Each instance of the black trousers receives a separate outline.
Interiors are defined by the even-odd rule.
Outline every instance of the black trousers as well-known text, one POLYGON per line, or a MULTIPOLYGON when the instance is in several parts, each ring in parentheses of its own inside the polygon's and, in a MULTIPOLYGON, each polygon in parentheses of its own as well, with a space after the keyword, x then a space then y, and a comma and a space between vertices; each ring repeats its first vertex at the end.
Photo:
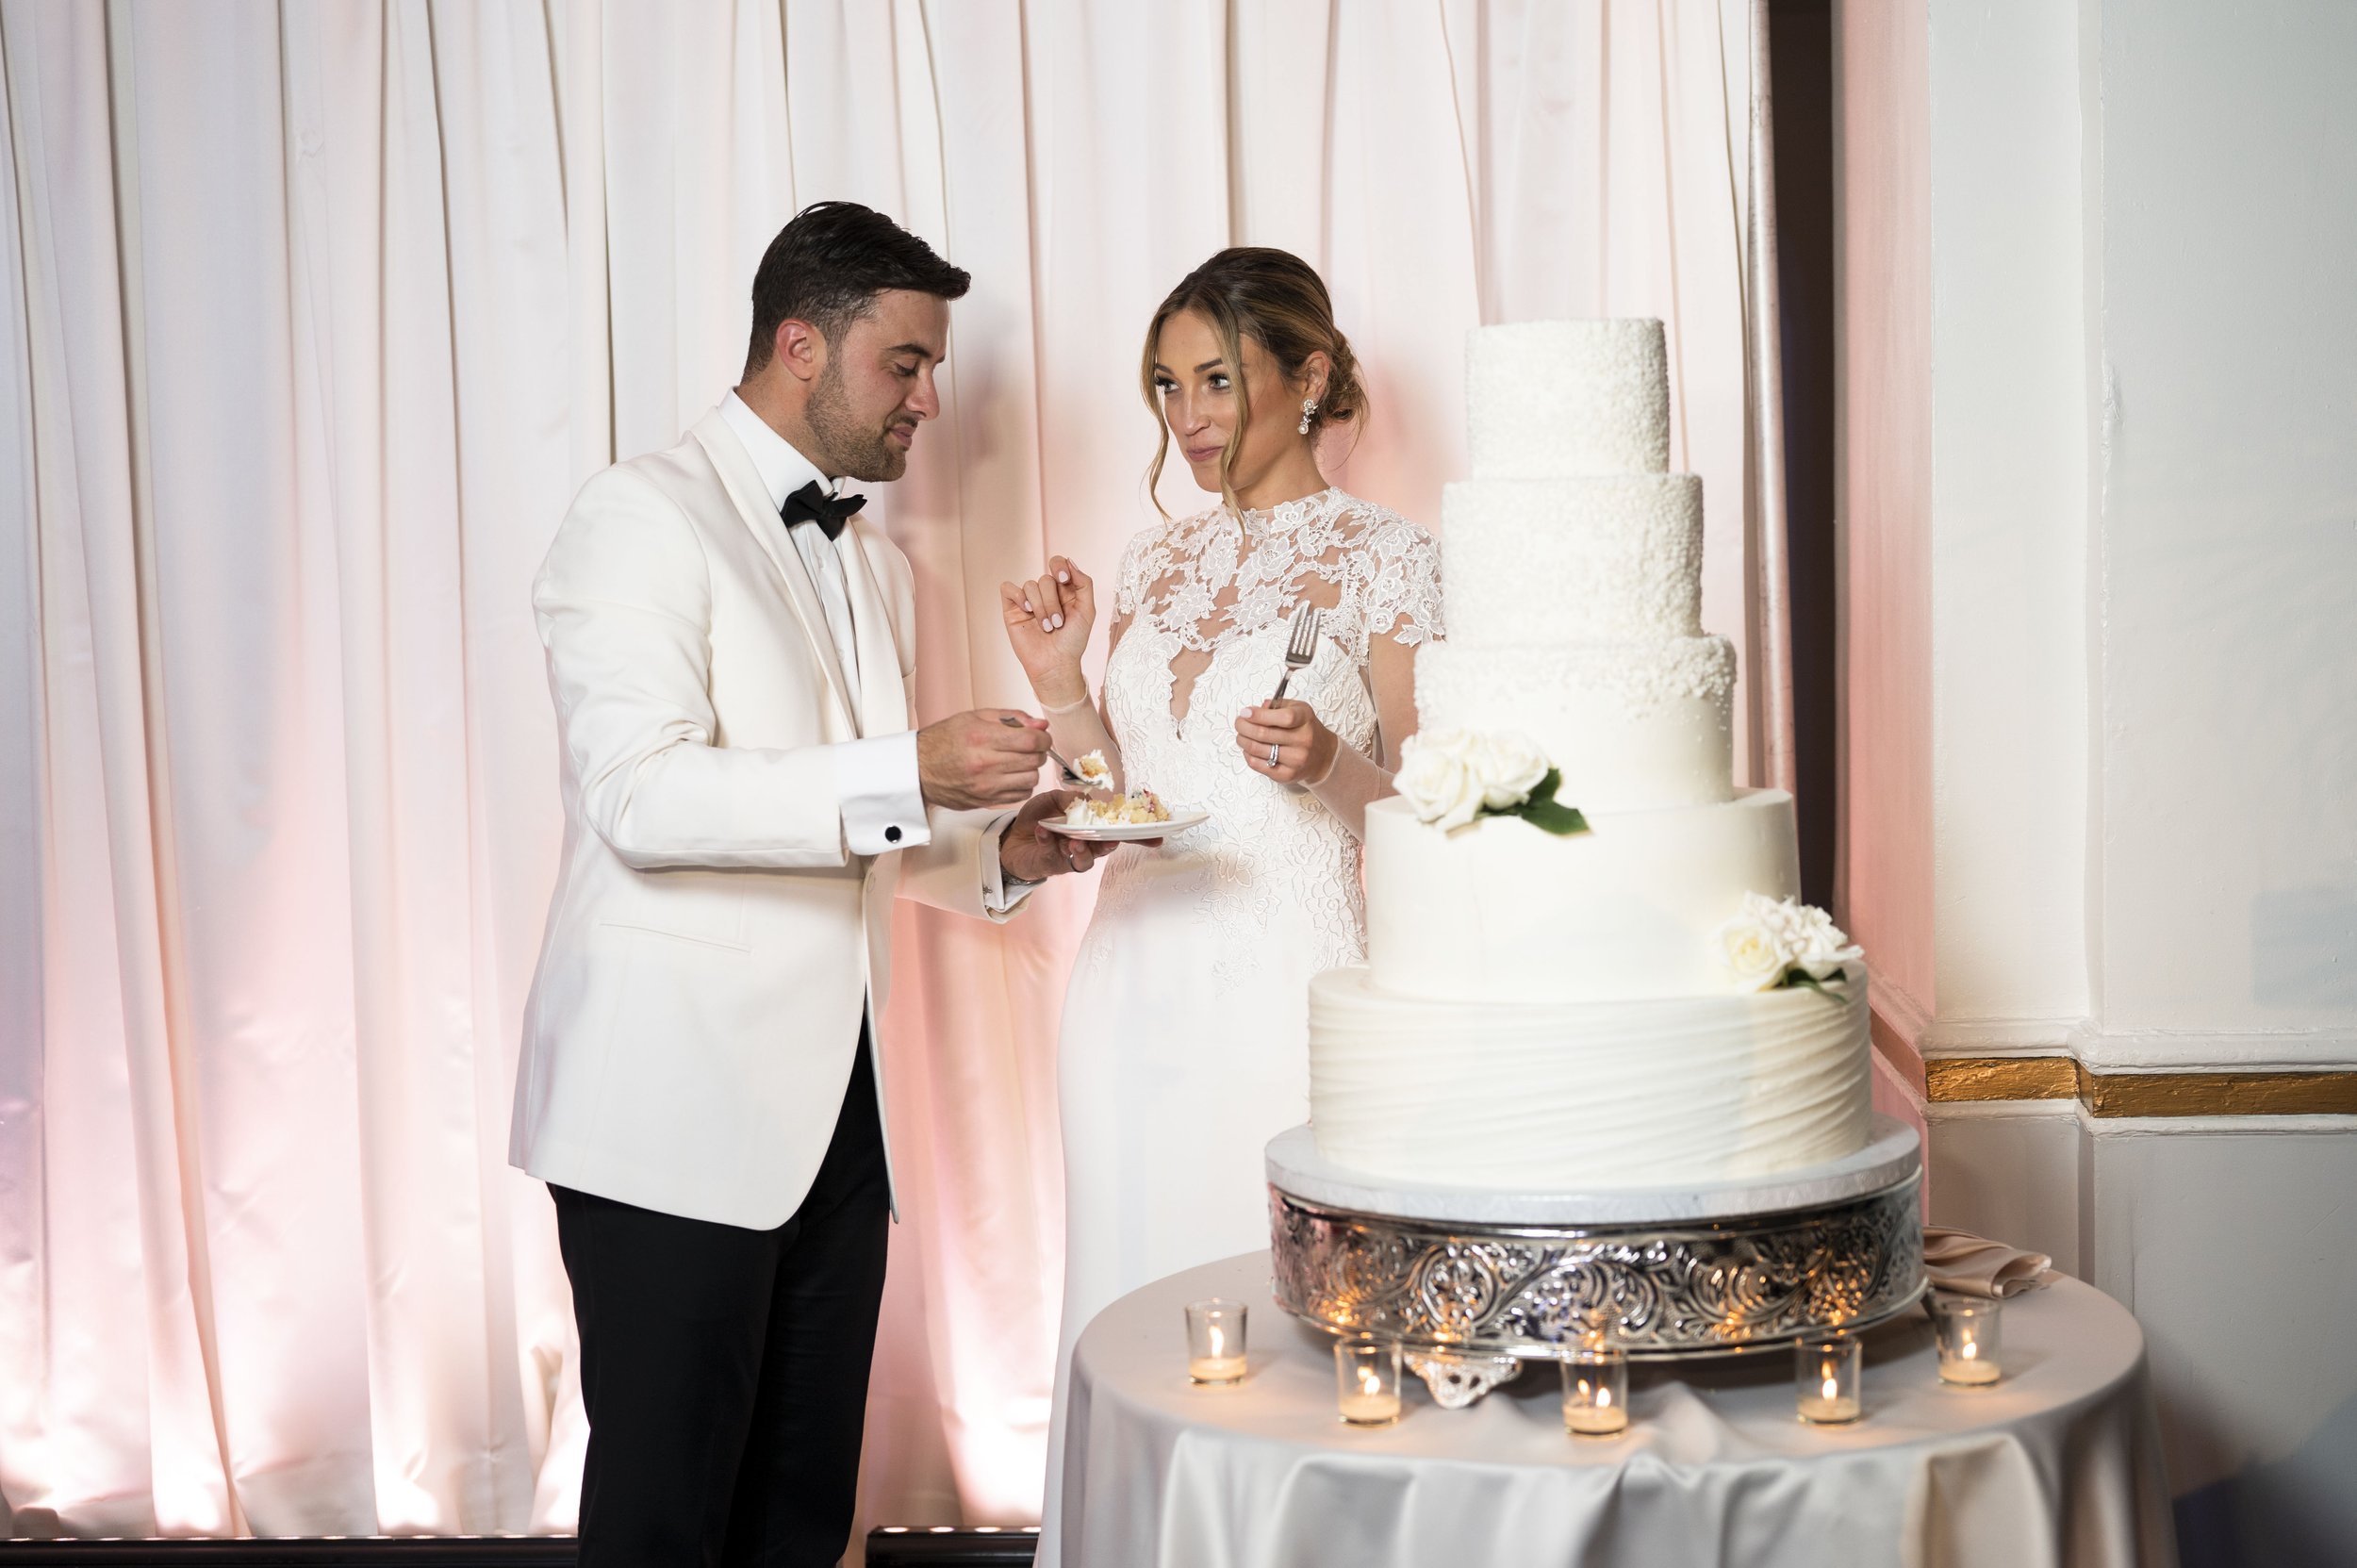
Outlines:
POLYGON ((796 1213, 777 1230, 755 1230, 669 1215, 553 1185, 561 1250, 571 1285, 582 1350, 582 1384, 589 1428, 581 1508, 580 1568, 705 1568, 721 1563, 833 1568, 847 1546, 853 1512, 868 1379, 884 1275, 889 1220, 884 1156, 867 1045, 864 1039, 833 1134, 811 1192, 796 1213))

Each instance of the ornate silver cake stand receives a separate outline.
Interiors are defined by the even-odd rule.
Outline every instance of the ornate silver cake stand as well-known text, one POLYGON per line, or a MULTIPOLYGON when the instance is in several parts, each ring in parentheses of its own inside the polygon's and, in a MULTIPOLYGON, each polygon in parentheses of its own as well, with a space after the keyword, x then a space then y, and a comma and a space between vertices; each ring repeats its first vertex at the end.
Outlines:
POLYGON ((1279 1135, 1267 1147, 1276 1298, 1288 1312, 1333 1333, 1397 1339, 1443 1407, 1460 1408, 1518 1373, 1525 1360, 1553 1360, 1588 1327, 1607 1329, 1633 1359, 1726 1355, 1787 1342, 1815 1329, 1869 1327, 1908 1308, 1924 1290, 1920 1211, 1920 1143, 1907 1124, 1876 1114, 1868 1145, 1854 1156, 1756 1181, 1682 1190, 1554 1194, 1402 1185, 1354 1173, 1321 1158, 1307 1125, 1279 1135))

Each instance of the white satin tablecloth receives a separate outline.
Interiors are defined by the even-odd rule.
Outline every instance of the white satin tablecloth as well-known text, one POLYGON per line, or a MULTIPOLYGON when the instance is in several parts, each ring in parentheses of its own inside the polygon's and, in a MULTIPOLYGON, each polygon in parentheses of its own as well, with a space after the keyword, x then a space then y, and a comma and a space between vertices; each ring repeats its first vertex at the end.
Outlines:
POLYGON ((1330 1338, 1289 1319, 1270 1299, 1268 1255, 1260 1252, 1172 1276, 1122 1299, 1095 1318, 1075 1347, 1062 1521, 1064 1568, 1474 1568, 1575 1564, 1582 1568, 2169 1568, 2176 1555, 2138 1326, 2111 1297, 2069 1278, 2004 1304, 2003 1383, 1972 1391, 1939 1384, 1929 1322, 1916 1312, 1867 1337, 1864 1419, 1851 1428, 1811 1428, 1795 1421, 1790 1352, 1632 1369, 1631 1430, 1620 1440, 1570 1439, 1561 1428, 1558 1372, 1541 1365, 1466 1411, 1442 1411, 1411 1377, 1404 1418, 1390 1428, 1354 1429, 1337 1423, 1330 1338), (1250 1376, 1228 1388, 1195 1388, 1185 1377, 1183 1303, 1218 1295, 1249 1303, 1250 1376))

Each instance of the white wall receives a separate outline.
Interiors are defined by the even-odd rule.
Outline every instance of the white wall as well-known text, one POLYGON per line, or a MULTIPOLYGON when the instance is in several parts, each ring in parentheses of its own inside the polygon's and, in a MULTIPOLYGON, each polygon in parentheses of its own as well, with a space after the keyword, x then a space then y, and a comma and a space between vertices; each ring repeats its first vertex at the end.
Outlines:
MULTIPOLYGON (((2357 8, 2337 0, 2217 6, 2202 0, 2090 0, 2081 39, 2085 113, 2101 140, 2085 200, 2091 239, 2089 357, 2099 375, 2093 494, 2092 1008, 2076 1050, 2090 1065, 2186 1069, 2279 1065, 2357 1066, 2357 8)), ((2150 1336, 2187 1564, 2357 1561, 2357 1118, 2205 1118, 2094 1124, 2085 1164, 2092 1278, 2135 1309, 2150 1336)))
POLYGON ((2102 1059, 2149 1065, 2357 1059, 2357 7, 2339 0, 2217 5, 2212 0, 2102 0, 2083 41, 2099 75, 2103 178, 2088 195, 2102 224, 2100 360, 2104 388, 2100 492, 2096 1029, 2088 1049, 2102 1059))
POLYGON ((2085 1124, 2088 1279, 2134 1310, 2148 1338, 2185 1568, 2288 1568, 2357 1562, 2357 1240, 2349 1196, 2357 1191, 2357 1140, 2346 1116, 2091 1121, 2085 1124))
POLYGON ((1928 1137, 1936 1167, 1928 1206, 1928 1221, 2005 1240, 2013 1245, 2047 1254, 2057 1268, 2080 1278, 2088 1277, 2090 1255, 2082 1249, 2081 1168, 2085 1153, 2085 1119, 2076 1100, 1937 1104, 1930 1107, 1928 1137))
MULTIPOLYGON (((1878 960, 1878 1036, 1941 1057, 2067 1052, 2093 1070, 2357 1069, 2357 6, 2343 0, 1836 0, 1840 109, 1846 911, 1878 960)), ((2148 1333, 2188 1565, 2357 1561, 2357 1116, 2095 1118, 2074 1101, 1932 1102, 1931 1216, 2036 1246, 2132 1305, 2148 1333)))
POLYGON ((2072 10, 2051 0, 1937 0, 1929 7, 1932 334, 1932 650, 1937 1039, 1969 1039, 1976 1047, 2058 1043, 2085 1010, 2086 548, 2077 25, 2072 10))

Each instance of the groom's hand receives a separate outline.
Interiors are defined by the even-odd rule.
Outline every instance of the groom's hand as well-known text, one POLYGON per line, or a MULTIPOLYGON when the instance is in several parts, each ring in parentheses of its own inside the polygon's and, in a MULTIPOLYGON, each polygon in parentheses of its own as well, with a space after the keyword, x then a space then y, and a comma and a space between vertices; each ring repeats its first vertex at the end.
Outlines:
POLYGON ((1110 847, 1068 838, 1049 832, 1044 822, 1062 816, 1073 801, 1085 798, 1088 792, 1075 789, 1044 792, 1030 799, 1002 833, 999 842, 999 860, 1002 873, 1034 883, 1061 874, 1088 871, 1110 847))
POLYGON ((1030 797, 1049 744, 1047 722, 1014 710, 990 709, 960 713, 919 730, 916 740, 921 793, 928 803, 956 810, 1014 805, 1030 797))

